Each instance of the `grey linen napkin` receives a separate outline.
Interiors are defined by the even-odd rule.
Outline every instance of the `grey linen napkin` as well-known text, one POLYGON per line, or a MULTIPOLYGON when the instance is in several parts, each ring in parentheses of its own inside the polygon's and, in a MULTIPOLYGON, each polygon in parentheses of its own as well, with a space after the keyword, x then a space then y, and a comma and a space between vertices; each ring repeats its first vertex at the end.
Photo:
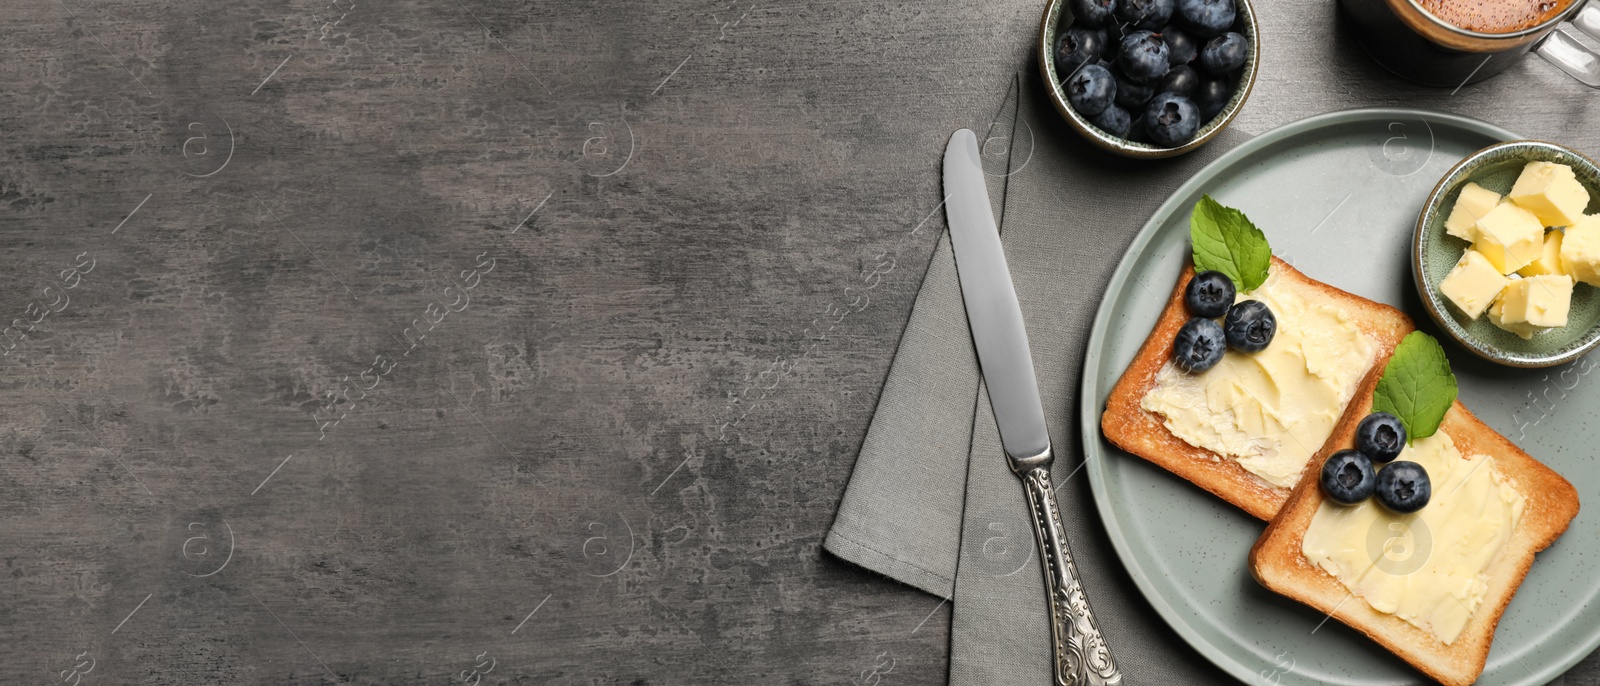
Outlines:
MULTIPOLYGON (((1042 576, 1020 484, 1005 462, 989 401, 982 387, 947 233, 936 246, 835 521, 823 545, 834 555, 953 602, 950 684, 1048 684, 1051 654, 1042 576)), ((1106 537, 1084 472, 1078 412, 1078 389, 1086 343, 1103 288, 1134 234, 1170 192, 1207 162, 1249 137, 1229 130, 1200 150, 1169 161, 1128 161, 1094 149, 1059 118, 1035 76, 1019 74, 989 132, 980 131, 991 197, 1025 320, 1057 460, 1053 475, 1072 550, 1096 615, 1129 684, 1187 684, 1227 680, 1169 628, 1138 591, 1106 537)))

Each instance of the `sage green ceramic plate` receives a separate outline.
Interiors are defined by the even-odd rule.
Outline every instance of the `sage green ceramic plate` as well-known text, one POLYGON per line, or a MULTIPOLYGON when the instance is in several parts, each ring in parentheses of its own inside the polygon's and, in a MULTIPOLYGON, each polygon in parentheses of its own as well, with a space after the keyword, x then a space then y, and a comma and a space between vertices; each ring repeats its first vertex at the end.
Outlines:
MULTIPOLYGON (((1245 211, 1265 233, 1277 254, 1313 277, 1365 297, 1399 306, 1424 329, 1439 336, 1413 289, 1410 263, 1412 230, 1421 207, 1438 180, 1460 159, 1492 143, 1519 137, 1505 130, 1471 119, 1410 109, 1374 109, 1322 114, 1266 133, 1221 156, 1175 192, 1139 232, 1107 288, 1088 345, 1081 391, 1083 444, 1098 511, 1124 566, 1155 609, 1193 647, 1240 680, 1263 686, 1309 684, 1384 685, 1427 683, 1426 679, 1384 649, 1333 619, 1261 588, 1247 570, 1247 553, 1265 525, 1180 478, 1104 442, 1098 428, 1107 395, 1153 326, 1188 254, 1188 216, 1202 192, 1245 211)), ((1480 685, 1544 684, 1600 645, 1600 564, 1600 519, 1585 509, 1552 547, 1541 553, 1501 621, 1480 685)), ((1588 376, 1598 364, 1586 358, 1559 368, 1531 371, 1489 364, 1453 346, 1446 346, 1460 383, 1460 399, 1487 423, 1571 481, 1583 495, 1600 491, 1600 463, 1593 458, 1593 437, 1600 409, 1600 375, 1588 376)))
POLYGON ((1413 272, 1416 286, 1431 317, 1455 340, 1470 351, 1490 361, 1517 367, 1540 368, 1569 363, 1600 346, 1600 289, 1581 282, 1574 287, 1568 326, 1539 332, 1527 341, 1492 324, 1486 315, 1472 321, 1448 304, 1437 287, 1459 260, 1468 244, 1445 233, 1444 224, 1462 188, 1470 181, 1504 196, 1509 192, 1526 164, 1535 160, 1569 165, 1592 195, 1586 214, 1600 213, 1600 170, 1593 161, 1566 147, 1539 141, 1524 140, 1494 144, 1465 158, 1447 173, 1427 199, 1416 224, 1413 246, 1413 272))

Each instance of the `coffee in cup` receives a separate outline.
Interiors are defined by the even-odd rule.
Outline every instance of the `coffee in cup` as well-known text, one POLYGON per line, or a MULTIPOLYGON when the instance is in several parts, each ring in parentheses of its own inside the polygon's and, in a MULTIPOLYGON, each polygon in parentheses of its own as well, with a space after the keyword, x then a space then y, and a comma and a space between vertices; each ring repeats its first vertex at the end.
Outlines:
POLYGON ((1419 0, 1420 9, 1447 24, 1478 33, 1493 34, 1503 34, 1531 29, 1554 19, 1573 4, 1575 0, 1419 0))
POLYGON ((1566 32, 1584 32, 1600 40, 1600 0, 1561 0, 1339 0, 1361 46, 1383 66, 1402 77, 1422 84, 1456 88, 1480 81, 1506 69, 1532 50, 1584 83, 1600 89, 1600 55, 1566 32))

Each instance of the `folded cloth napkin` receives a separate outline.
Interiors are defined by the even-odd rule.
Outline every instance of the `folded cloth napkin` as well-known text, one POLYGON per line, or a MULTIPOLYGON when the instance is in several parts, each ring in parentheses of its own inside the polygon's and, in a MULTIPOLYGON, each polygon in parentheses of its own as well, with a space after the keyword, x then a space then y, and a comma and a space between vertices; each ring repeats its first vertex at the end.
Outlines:
MULTIPOLYGON (((1006 465, 989 401, 981 383, 947 232, 937 245, 896 354, 835 521, 823 546, 837 556, 953 602, 950 684, 1049 684, 1051 655, 1043 580, 1021 484, 1006 465)), ((1077 397, 1083 353, 1103 287, 1135 233, 1171 191, 1214 157, 1249 138, 1229 129, 1202 149, 1167 161, 1126 160, 1095 149, 1060 120, 1036 76, 1020 73, 988 132, 978 131, 1006 254, 1025 319, 1056 458, 1053 477, 1073 552, 1092 606, 1128 684, 1190 684, 1227 679, 1175 634, 1141 595, 1112 548, 1093 504, 1079 441, 1078 403, 1100 400, 1077 397)))

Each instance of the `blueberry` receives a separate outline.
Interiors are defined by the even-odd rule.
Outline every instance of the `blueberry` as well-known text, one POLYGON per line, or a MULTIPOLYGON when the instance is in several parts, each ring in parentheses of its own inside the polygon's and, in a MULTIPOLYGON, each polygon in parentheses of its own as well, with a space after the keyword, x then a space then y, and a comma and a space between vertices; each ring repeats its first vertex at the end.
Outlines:
POLYGON ((1185 287, 1184 302, 1190 314, 1197 317, 1216 318, 1226 314, 1234 302, 1236 291, 1232 278, 1218 271, 1204 271, 1196 274, 1185 287))
POLYGON ((1210 40, 1200 51, 1198 61, 1202 69, 1214 76, 1224 76, 1238 69, 1244 65, 1248 57, 1249 41, 1241 34, 1229 32, 1210 40))
POLYGON ((1090 64, 1082 67, 1067 80, 1066 87, 1068 100, 1075 110, 1088 118, 1100 113, 1113 103, 1115 92, 1115 81, 1109 70, 1097 64, 1090 64))
POLYGON ((1323 462, 1320 478, 1320 484, 1325 497, 1343 505, 1352 505, 1360 502, 1374 493, 1378 479, 1371 461, 1367 456, 1357 450, 1340 450, 1323 462))
POLYGON ((1202 317, 1196 317, 1191 319, 1181 327, 1174 341, 1174 362, 1183 371, 1199 373, 1208 370, 1222 360, 1226 349, 1226 341, 1221 327, 1215 320, 1202 317))
POLYGON ((1167 25, 1175 10, 1175 0, 1119 0, 1115 12, 1116 18, 1138 29, 1158 31, 1167 25))
POLYGON ((1106 44, 1099 32, 1087 28, 1073 27, 1060 35, 1056 43, 1055 54, 1057 73, 1065 76, 1071 74, 1084 64, 1099 59, 1104 53, 1106 44))
POLYGON ((1414 513, 1426 506, 1431 498, 1431 482, 1425 469, 1417 463, 1408 461, 1395 461, 1378 471, 1376 488, 1374 493, 1378 502, 1391 511, 1402 514, 1414 513))
POLYGON ((1149 0, 1151 8, 1150 12, 1146 15, 1146 19, 1138 24, 1140 28, 1159 32, 1169 25, 1176 9, 1176 0, 1149 0))
POLYGON ((1169 64, 1174 67, 1191 62, 1198 56, 1198 43, 1188 34, 1177 28, 1169 26, 1161 31, 1161 36, 1168 47, 1169 55, 1169 64))
POLYGON ((1202 121, 1209 121, 1222 111, 1232 96, 1232 90, 1223 79, 1203 79, 1193 97, 1199 107, 1202 121))
POLYGON ((1126 138, 1131 125, 1131 118, 1128 111, 1112 103, 1097 115, 1089 117, 1092 123, 1103 131, 1119 138, 1126 138))
POLYGON ((1147 30, 1131 32, 1120 43, 1118 53, 1118 63, 1123 73, 1132 80, 1148 83, 1156 81, 1166 74, 1170 67, 1167 46, 1159 36, 1147 30))
POLYGON ((1385 463, 1395 459, 1406 445, 1407 433, 1402 423, 1394 415, 1384 412, 1375 412, 1365 417, 1358 425, 1356 433, 1356 448, 1376 462, 1385 463))
POLYGON ((1116 104, 1132 112, 1142 112, 1144 107, 1156 93, 1156 86, 1152 84, 1145 84, 1136 82, 1119 75, 1117 81, 1116 104))
POLYGON ((1193 101, 1185 97, 1169 93, 1156 95, 1146 107, 1143 124, 1151 139, 1155 144, 1165 147, 1176 147, 1191 141, 1199 127, 1199 111, 1193 101))
POLYGON ((1105 27, 1118 7, 1118 0, 1070 0, 1069 8, 1076 23, 1092 28, 1105 27))
POLYGON ((1258 300, 1245 300, 1234 305, 1229 309, 1224 322, 1224 328, 1228 344, 1236 350, 1249 353, 1258 352, 1266 348, 1273 338, 1276 330, 1276 319, 1266 304, 1258 300))
POLYGON ((1167 75, 1161 79, 1156 88, 1157 93, 1170 93, 1190 97, 1197 90, 1200 78, 1197 72, 1188 65, 1179 65, 1170 69, 1167 75))
POLYGON ((1222 34, 1232 26, 1237 15, 1234 0, 1176 0, 1176 15, 1182 27, 1199 37, 1208 38, 1222 34))

